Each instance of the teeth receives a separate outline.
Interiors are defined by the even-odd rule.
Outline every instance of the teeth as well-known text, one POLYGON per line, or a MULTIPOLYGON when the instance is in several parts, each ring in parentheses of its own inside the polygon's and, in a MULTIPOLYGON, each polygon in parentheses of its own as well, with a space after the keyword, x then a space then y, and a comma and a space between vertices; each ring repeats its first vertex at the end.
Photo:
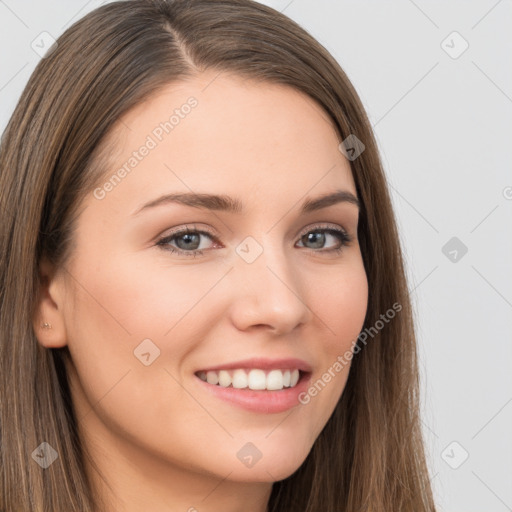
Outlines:
POLYGON ((232 387, 242 389, 247 387, 248 385, 248 378, 246 372, 243 370, 239 369, 234 371, 232 381, 232 387))
POLYGON ((208 383, 216 385, 219 382, 218 375, 216 372, 215 372, 210 371, 206 372, 206 380, 208 383))
POLYGON ((228 387, 232 382, 232 380, 230 374, 226 371, 221 370, 218 375, 218 384, 223 387, 228 387))
POLYGON ((266 378, 266 388, 269 390, 279 390, 283 388, 283 383, 284 379, 283 374, 280 370, 273 370, 269 372, 266 378))
POLYGON ((248 372, 242 368, 230 371, 226 370, 202 372, 199 373, 199 378, 213 385, 218 385, 222 387, 228 387, 232 386, 233 388, 242 389, 248 388, 252 390, 280 390, 284 388, 293 387, 297 384, 300 374, 298 369, 290 370, 272 370, 267 373, 261 369, 252 369, 248 372))

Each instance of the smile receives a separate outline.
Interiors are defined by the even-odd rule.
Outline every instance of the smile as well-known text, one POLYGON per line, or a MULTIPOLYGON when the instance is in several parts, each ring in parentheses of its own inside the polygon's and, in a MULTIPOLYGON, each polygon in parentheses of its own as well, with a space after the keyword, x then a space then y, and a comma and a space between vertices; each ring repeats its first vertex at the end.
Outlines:
POLYGON ((230 387, 238 389, 263 390, 275 391, 285 388, 292 388, 296 386, 300 378, 300 372, 298 369, 288 370, 274 369, 270 370, 256 369, 245 370, 240 368, 232 370, 206 371, 197 372, 197 375, 200 379, 210 384, 222 387, 230 387))

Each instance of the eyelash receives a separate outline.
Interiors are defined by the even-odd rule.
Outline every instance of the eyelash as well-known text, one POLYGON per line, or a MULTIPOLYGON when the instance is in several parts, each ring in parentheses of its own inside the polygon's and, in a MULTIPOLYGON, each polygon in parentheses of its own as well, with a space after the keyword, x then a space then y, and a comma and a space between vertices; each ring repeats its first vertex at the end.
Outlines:
MULTIPOLYGON (((188 257, 203 256, 203 250, 199 250, 185 251, 169 245, 170 241, 187 234, 199 234, 204 235, 210 238, 214 241, 217 241, 216 237, 210 232, 194 228, 187 227, 159 239, 156 245, 167 251, 188 257)), ((349 246, 354 238, 342 229, 334 228, 331 226, 321 225, 308 230, 304 232, 299 236, 299 240, 311 233, 317 233, 321 232, 333 235, 341 242, 340 246, 334 249, 322 250, 308 249, 313 252, 327 253, 338 255, 348 246, 349 246)))

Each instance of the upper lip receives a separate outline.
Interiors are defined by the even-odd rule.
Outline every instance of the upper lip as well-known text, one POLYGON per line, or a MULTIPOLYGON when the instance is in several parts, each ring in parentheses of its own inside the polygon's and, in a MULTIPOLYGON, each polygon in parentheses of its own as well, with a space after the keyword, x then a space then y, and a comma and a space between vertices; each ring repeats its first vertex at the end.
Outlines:
POLYGON ((227 363, 223 363, 205 368, 200 369, 199 371, 217 371, 229 369, 252 368, 267 370, 278 369, 289 370, 297 369, 306 372, 311 372, 313 367, 305 361, 297 358, 272 359, 266 358, 251 358, 249 359, 241 360, 227 363))

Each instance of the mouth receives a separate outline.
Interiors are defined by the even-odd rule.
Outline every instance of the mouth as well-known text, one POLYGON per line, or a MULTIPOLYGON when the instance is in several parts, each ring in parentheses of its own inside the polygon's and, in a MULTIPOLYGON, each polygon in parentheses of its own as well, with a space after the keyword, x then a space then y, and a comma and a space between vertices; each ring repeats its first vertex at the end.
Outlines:
POLYGON ((213 366, 201 368, 193 374, 200 390, 207 397, 227 403, 229 406, 260 414, 281 413, 302 404, 300 397, 306 392, 313 373, 313 366, 304 360, 293 357, 276 359, 254 357, 247 359, 223 363, 213 366))
POLYGON ((195 372, 196 376, 203 381, 214 386, 225 388, 244 389, 256 391, 277 391, 296 387, 299 382, 309 373, 297 368, 293 369, 274 369, 246 368, 231 369, 202 371, 195 372))
POLYGON ((300 397, 306 392, 313 372, 296 369, 287 369, 235 368, 235 369, 199 371, 194 374, 200 389, 208 396, 228 404, 229 406, 259 414, 273 414, 282 413, 301 404, 300 397))

